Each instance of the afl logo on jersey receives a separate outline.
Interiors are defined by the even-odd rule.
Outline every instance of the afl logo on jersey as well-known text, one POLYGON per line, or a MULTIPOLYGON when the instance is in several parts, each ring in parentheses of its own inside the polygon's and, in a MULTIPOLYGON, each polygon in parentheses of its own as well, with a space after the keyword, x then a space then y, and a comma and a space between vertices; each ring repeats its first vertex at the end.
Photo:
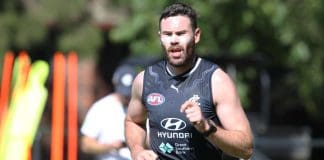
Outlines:
POLYGON ((165 100, 165 97, 162 95, 158 93, 152 93, 148 95, 147 99, 147 103, 153 106, 155 106, 163 104, 165 100))

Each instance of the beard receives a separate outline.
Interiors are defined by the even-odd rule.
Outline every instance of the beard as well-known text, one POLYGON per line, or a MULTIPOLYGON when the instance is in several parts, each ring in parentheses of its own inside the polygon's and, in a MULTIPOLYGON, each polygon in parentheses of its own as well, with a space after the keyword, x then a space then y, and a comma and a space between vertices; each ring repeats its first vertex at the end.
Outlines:
POLYGON ((184 67, 188 65, 190 65, 194 62, 195 56, 194 52, 195 46, 194 40, 192 39, 187 43, 186 48, 182 48, 184 47, 178 45, 172 46, 168 48, 166 48, 166 46, 162 44, 161 44, 163 49, 165 53, 165 57, 168 63, 173 66, 176 67, 184 67), (177 59, 173 59, 168 53, 175 49, 181 49, 182 53, 181 58, 177 59))

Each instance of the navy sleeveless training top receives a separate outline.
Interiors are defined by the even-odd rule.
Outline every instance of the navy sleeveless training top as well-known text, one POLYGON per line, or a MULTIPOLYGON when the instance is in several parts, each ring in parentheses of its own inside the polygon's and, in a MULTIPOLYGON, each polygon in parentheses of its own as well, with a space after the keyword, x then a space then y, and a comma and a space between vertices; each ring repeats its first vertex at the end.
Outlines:
POLYGON ((202 58, 197 58, 194 67, 187 72, 177 76, 172 76, 170 70, 169 72, 166 66, 166 61, 162 61, 150 66, 145 69, 142 100, 148 112, 150 132, 150 145, 153 151, 159 155, 159 159, 186 160, 202 160, 221 159, 222 151, 213 145, 200 133, 194 128, 185 116, 185 114, 180 112, 180 107, 185 101, 190 99, 198 102, 206 118, 211 118, 215 123, 219 124, 215 111, 212 99, 211 82, 211 77, 213 73, 218 67, 217 65, 202 58))

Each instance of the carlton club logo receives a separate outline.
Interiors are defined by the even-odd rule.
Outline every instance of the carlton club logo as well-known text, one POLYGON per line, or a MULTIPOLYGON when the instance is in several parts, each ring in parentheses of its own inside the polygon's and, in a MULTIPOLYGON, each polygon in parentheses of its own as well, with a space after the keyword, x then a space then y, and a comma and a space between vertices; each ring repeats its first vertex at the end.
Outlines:
POLYGON ((184 129, 186 127, 186 123, 182 120, 177 118, 166 118, 161 121, 161 126, 166 129, 172 131, 178 131, 184 129))
POLYGON ((152 93, 148 95, 147 99, 147 103, 154 106, 160 105, 164 103, 165 101, 165 97, 162 95, 158 93, 152 93))

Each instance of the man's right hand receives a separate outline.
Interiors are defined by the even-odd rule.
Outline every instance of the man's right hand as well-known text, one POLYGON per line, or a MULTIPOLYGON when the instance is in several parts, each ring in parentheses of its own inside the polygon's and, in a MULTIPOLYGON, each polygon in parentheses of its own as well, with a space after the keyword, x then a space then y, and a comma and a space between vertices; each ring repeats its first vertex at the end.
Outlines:
POLYGON ((135 154, 134 156, 135 157, 134 160, 158 160, 158 155, 154 152, 151 150, 143 150, 135 154))

